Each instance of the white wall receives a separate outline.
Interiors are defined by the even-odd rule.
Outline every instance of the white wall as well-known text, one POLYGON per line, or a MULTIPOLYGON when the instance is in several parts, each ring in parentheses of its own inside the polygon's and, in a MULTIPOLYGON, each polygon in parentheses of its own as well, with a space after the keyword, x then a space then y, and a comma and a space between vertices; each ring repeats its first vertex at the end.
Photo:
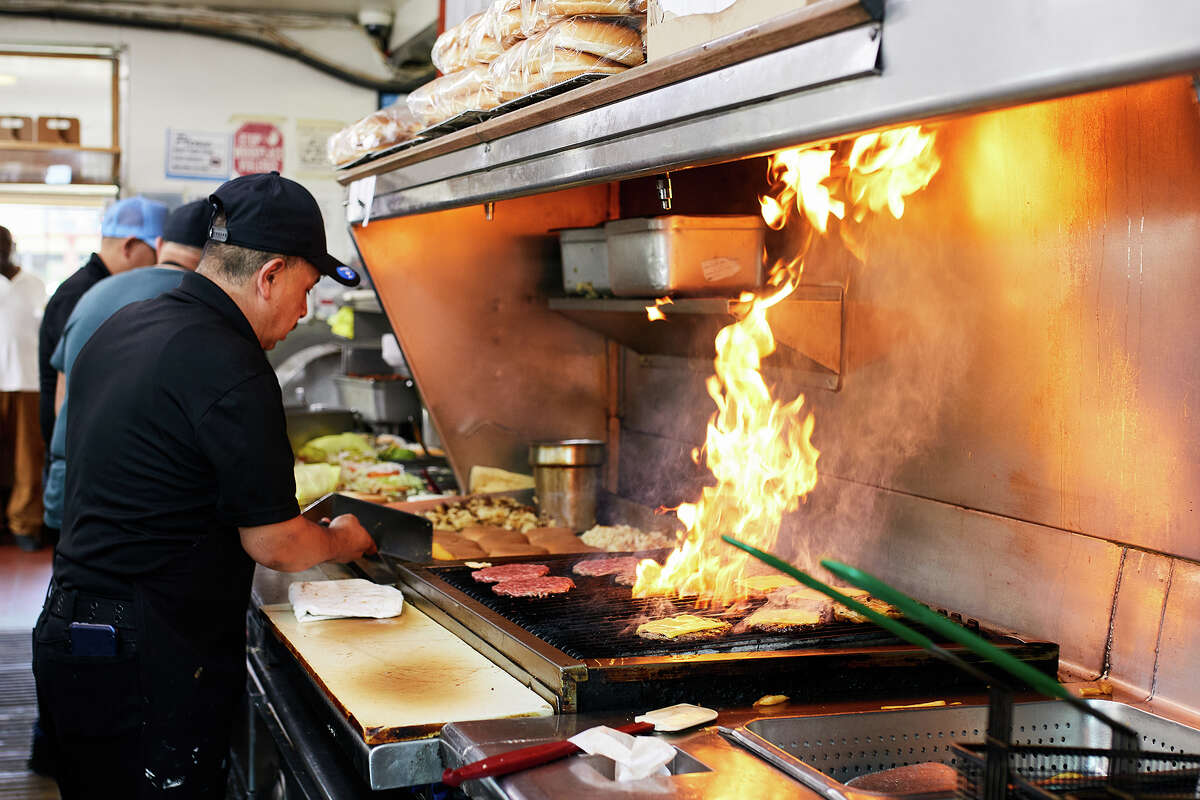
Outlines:
POLYGON ((330 172, 306 174, 298 172, 296 120, 328 120, 348 124, 375 109, 376 92, 347 84, 290 59, 257 48, 194 35, 101 25, 7 18, 0 32, 0 43, 22 43, 110 45, 123 48, 122 167, 122 194, 159 193, 182 195, 183 201, 205 197, 221 181, 167 178, 165 174, 166 139, 168 127, 232 133, 246 118, 274 122, 284 136, 284 174, 303 183, 321 204, 332 254, 348 259, 353 252, 344 220, 343 193, 330 172))

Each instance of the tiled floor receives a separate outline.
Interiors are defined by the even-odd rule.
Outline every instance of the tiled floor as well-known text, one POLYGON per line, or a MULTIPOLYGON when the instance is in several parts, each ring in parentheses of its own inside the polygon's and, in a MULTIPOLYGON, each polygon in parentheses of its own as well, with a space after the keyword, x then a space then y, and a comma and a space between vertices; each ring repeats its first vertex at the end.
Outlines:
POLYGON ((0 630, 31 629, 35 623, 43 602, 51 571, 52 549, 46 548, 30 553, 25 552, 16 547, 11 537, 0 538, 0 630))
POLYGON ((48 548, 32 553, 23 552, 13 544, 10 536, 0 540, 0 800, 51 800, 59 796, 53 780, 40 777, 28 771, 25 764, 29 754, 30 738, 36 711, 33 676, 30 667, 31 654, 30 631, 38 616, 51 571, 52 551, 48 548))

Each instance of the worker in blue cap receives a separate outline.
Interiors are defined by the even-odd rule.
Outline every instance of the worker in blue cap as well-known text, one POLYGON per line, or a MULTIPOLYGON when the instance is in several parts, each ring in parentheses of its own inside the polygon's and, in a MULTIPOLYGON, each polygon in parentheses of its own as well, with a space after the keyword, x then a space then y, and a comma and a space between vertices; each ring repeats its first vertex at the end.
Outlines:
POLYGON ((39 332, 38 362, 39 368, 39 420, 44 444, 49 447, 55 418, 55 392, 58 373, 50 362, 68 319, 80 297, 90 288, 104 278, 134 268, 154 265, 157 260, 156 248, 167 213, 166 205, 137 196, 117 201, 106 210, 101 225, 101 246, 80 269, 60 284, 46 306, 39 332))

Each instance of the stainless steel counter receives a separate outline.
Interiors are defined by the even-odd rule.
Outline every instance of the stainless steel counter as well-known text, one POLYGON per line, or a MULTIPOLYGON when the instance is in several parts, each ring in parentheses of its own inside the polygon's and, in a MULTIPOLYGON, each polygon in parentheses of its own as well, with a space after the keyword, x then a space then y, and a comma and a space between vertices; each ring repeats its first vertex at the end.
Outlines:
MULTIPOLYGON (((717 733, 717 726, 737 726, 758 714, 751 709, 724 710, 713 724, 696 730, 661 735, 681 753, 670 766, 673 775, 619 783, 613 780, 612 762, 600 756, 576 756, 505 777, 468 782, 462 787, 471 797, 519 800, 617 795, 628 800, 636 798, 762 798, 816 798, 820 796, 747 751, 729 744, 717 733)), ((596 725, 618 726, 632 721, 634 713, 622 715, 593 714, 565 715, 533 720, 498 720, 448 724, 442 731, 443 759, 452 766, 467 763, 519 747, 567 738, 596 725)))

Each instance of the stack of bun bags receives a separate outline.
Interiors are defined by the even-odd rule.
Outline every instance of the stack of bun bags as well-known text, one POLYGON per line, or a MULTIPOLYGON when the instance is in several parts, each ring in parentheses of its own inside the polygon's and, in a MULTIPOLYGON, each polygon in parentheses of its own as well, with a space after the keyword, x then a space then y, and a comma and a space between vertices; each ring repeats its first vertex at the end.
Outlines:
POLYGON ((410 139, 424 127, 424 123, 412 114, 406 103, 401 102, 377 111, 350 125, 330 137, 327 142, 327 159, 335 166, 345 165, 365 155, 410 139))
POLYGON ((443 75, 408 95, 409 109, 428 127, 468 111, 486 111, 504 103, 584 74, 612 75, 644 62, 645 0, 496 0, 488 9, 445 31, 437 40, 430 56, 443 75))

